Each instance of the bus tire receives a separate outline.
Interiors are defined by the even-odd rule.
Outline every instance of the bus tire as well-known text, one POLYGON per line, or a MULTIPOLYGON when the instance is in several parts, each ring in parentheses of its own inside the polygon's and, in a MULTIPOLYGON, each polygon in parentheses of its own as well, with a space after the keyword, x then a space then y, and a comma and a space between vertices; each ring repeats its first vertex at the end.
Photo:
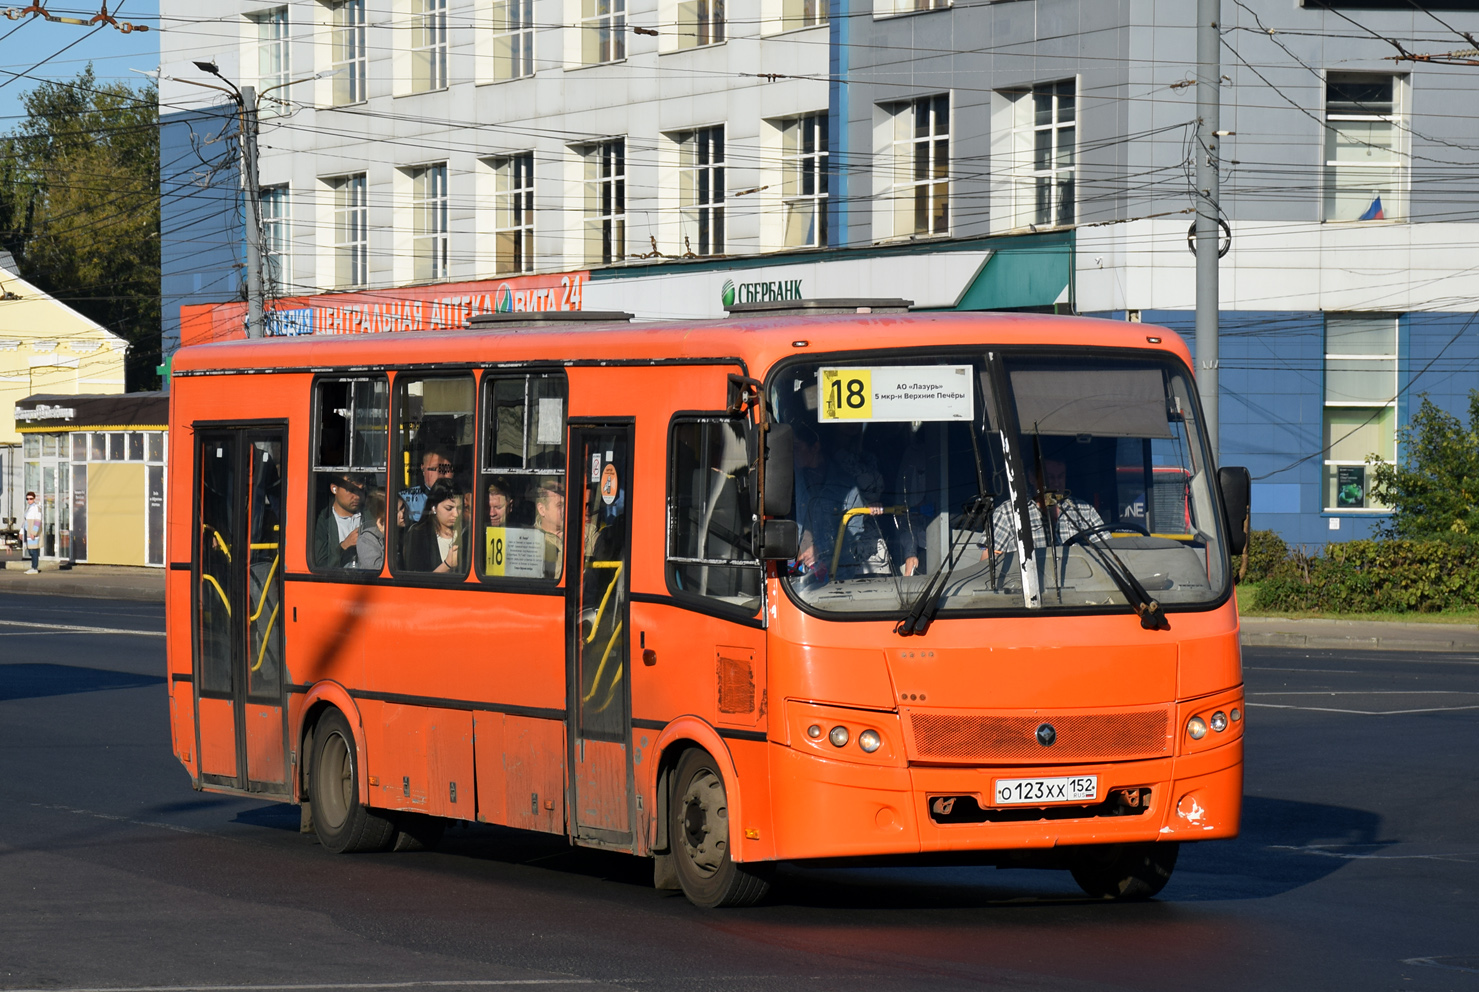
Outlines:
POLYGON ((701 908, 737 907, 754 905, 766 895, 770 888, 773 864, 739 864, 730 857, 730 829, 726 791, 721 771, 708 752, 695 748, 683 752, 675 769, 669 809, 669 839, 678 882, 688 899, 701 908))
POLYGON ((345 853, 387 850, 394 841, 398 829, 392 819, 364 806, 359 800, 359 776, 354 735, 346 718, 336 709, 328 709, 318 722, 314 734, 314 749, 309 786, 314 831, 323 847, 335 853, 345 853))
POLYGON ((1145 900, 1158 894, 1168 882, 1177 860, 1180 845, 1175 842, 1146 842, 1087 846, 1079 849, 1074 856, 1070 870, 1075 881, 1090 897, 1123 901, 1145 900))

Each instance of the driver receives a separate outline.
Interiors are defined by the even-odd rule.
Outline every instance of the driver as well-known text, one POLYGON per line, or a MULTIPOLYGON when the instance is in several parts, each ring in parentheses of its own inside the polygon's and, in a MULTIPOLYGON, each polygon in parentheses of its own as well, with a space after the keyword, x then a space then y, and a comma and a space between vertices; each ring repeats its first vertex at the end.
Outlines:
MULTIPOLYGON (((1098 512, 1091 504, 1069 495, 1066 487, 1067 475, 1066 462, 1061 458, 1046 455, 1041 462, 1041 475, 1035 499, 1028 504, 1034 547, 1041 548, 1050 545, 1062 546, 1079 533, 1086 533, 1088 540, 1100 540, 1106 527, 1098 512), (1051 542, 1044 528, 1044 512, 1051 522, 1053 533, 1051 542)), ((1004 502, 995 508, 992 515, 994 547, 1000 554, 1015 548, 1017 521, 1013 505, 1004 502)))

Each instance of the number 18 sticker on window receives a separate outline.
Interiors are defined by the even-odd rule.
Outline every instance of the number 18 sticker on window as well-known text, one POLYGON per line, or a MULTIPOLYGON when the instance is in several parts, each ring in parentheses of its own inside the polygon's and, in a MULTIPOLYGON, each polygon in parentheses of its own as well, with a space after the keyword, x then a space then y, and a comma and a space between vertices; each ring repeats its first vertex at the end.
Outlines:
POLYGON ((823 422, 846 420, 877 421, 970 421, 973 417, 974 392, 970 377, 970 366, 880 366, 868 368, 821 368, 819 373, 822 401, 818 419, 823 422))

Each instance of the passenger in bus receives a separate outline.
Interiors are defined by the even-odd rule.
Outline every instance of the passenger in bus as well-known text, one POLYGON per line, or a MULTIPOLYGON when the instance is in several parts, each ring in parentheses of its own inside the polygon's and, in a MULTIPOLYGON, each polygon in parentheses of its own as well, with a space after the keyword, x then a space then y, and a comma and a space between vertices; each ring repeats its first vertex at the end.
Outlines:
POLYGON ((387 500, 385 491, 378 487, 370 489, 362 513, 362 521, 357 541, 357 563, 359 569, 378 572, 384 563, 386 543, 387 500))
POLYGON ((804 421, 794 424, 795 500, 797 520, 801 526, 800 551, 792 567, 793 573, 808 578, 817 585, 836 579, 891 572, 891 555, 875 523, 869 528, 865 519, 854 515, 842 536, 844 544, 840 554, 835 553, 838 534, 846 510, 867 507, 872 511, 870 517, 881 513, 881 478, 870 455, 857 444, 861 439, 854 430, 838 430, 824 438, 818 429, 804 421), (837 561, 839 575, 830 575, 834 557, 837 561))
MULTIPOLYGON (((1043 458, 1035 496, 1028 504, 1034 547, 1061 546, 1081 532, 1086 532, 1091 540, 1101 539, 1106 527, 1100 515, 1092 505, 1067 493, 1067 464, 1063 458, 1048 455, 1043 458), (1044 529, 1044 511, 1052 522, 1052 535, 1044 529)), ((982 558, 986 557, 994 550, 998 554, 1016 551, 1017 520, 1014 508, 1005 501, 994 509, 992 515, 992 546, 983 549, 982 558)))
POLYGON ((346 472, 331 476, 328 486, 331 501, 317 516, 314 532, 314 566, 322 568, 352 568, 356 567, 358 533, 361 519, 361 507, 364 490, 358 479, 346 472))
POLYGON ((507 527, 511 502, 510 486, 506 479, 495 478, 487 484, 488 526, 493 527, 507 527))
POLYGON ((407 571, 461 574, 466 558, 467 533, 462 514, 463 496, 450 482, 440 482, 430 488, 426 496, 422 519, 408 528, 404 543, 404 566, 407 571))
POLYGON ((565 498, 561 480, 547 477, 541 481, 536 492, 535 509, 535 526, 543 534, 545 542, 544 559, 544 574, 546 578, 558 578, 561 572, 563 544, 563 526, 565 511, 565 498))
POLYGON ((443 447, 430 447, 423 453, 421 461, 421 482, 401 492, 400 496, 406 503, 413 523, 420 522, 429 492, 439 482, 451 482, 454 470, 451 454, 443 447))

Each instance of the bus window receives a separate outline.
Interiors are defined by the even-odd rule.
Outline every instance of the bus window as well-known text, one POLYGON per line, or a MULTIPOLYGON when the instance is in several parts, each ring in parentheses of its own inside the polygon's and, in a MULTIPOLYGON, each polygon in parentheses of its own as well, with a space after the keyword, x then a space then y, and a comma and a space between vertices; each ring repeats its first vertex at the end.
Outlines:
POLYGON ((398 523, 390 529, 395 550, 394 570, 400 573, 423 573, 452 578, 467 575, 472 482, 474 419, 474 384, 472 375, 396 378, 396 463, 400 474, 395 481, 396 496, 405 509, 395 508, 398 523))
POLYGON ((362 520, 365 496, 375 490, 383 491, 386 483, 387 426, 389 421, 387 381, 383 378, 322 378, 315 384, 315 432, 312 463, 309 565, 314 570, 365 569, 379 572, 379 563, 367 549, 366 561, 360 561, 360 533, 373 522, 362 520))
POLYGON ((475 508, 482 521, 482 539, 477 543, 478 573, 484 579, 558 580, 563 563, 566 381, 561 373, 484 376, 483 446, 475 508))
POLYGON ((759 562, 753 557, 753 517, 751 481, 743 421, 735 419, 676 420, 672 429, 670 449, 668 568, 669 587, 676 595, 699 597, 752 614, 759 608, 763 575, 759 562))

